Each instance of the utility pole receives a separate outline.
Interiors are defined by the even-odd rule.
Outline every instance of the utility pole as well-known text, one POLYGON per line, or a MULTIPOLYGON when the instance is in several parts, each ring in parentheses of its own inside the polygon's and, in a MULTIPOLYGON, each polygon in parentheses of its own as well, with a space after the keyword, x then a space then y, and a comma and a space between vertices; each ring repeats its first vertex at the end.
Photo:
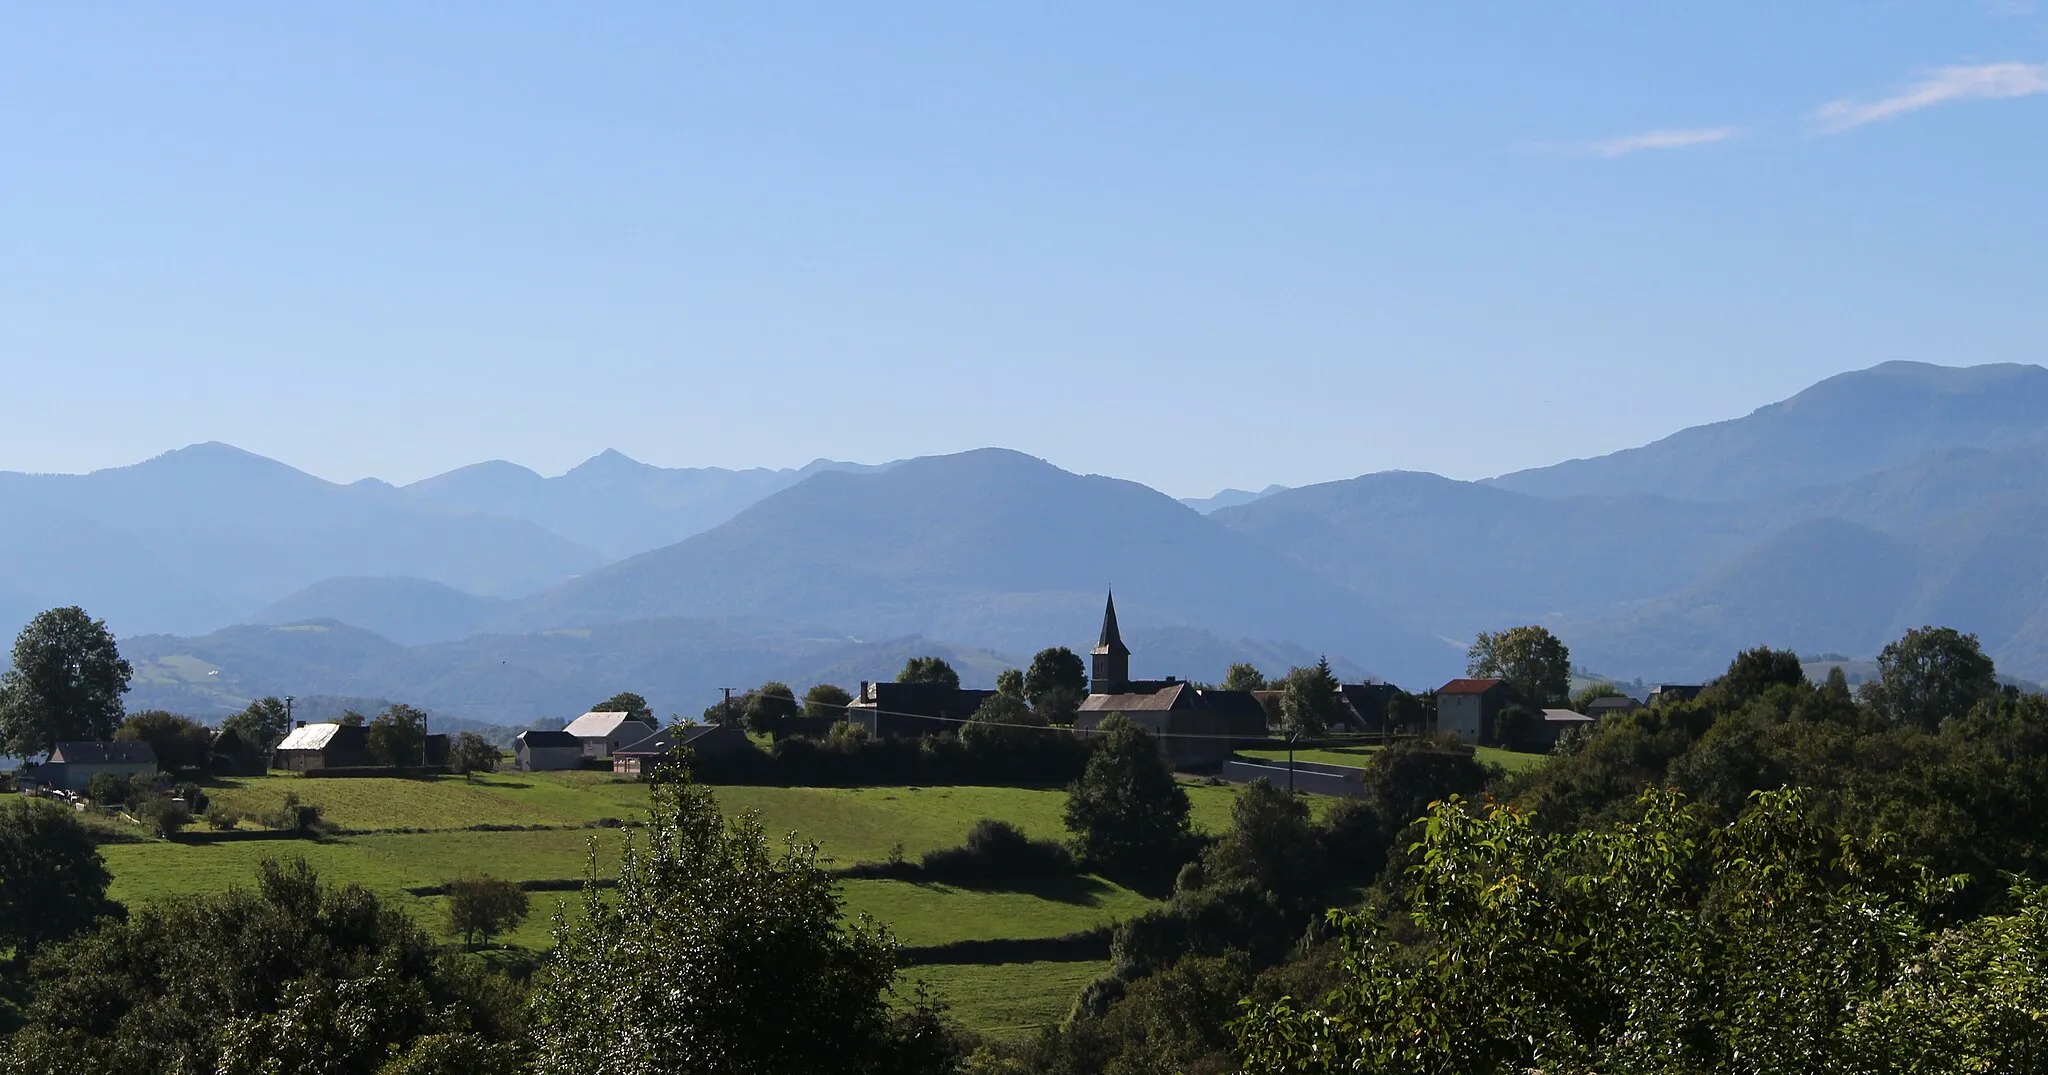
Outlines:
POLYGON ((722 726, 731 727, 731 703, 733 691, 739 688, 721 687, 724 697, 721 721, 722 726))
POLYGON ((1289 768, 1289 790, 1291 796, 1295 790, 1295 745, 1298 734, 1298 729, 1290 729, 1288 734, 1289 768))
POLYGON ((288 694, 284 699, 287 709, 287 734, 294 725, 293 718, 293 708, 295 700, 294 696, 288 694))

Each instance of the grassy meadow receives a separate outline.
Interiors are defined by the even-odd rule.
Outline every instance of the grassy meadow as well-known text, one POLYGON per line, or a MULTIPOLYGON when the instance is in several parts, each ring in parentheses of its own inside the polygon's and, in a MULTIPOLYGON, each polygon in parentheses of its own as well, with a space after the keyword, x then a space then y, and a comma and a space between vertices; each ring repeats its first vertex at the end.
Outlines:
MULTIPOLYGON (((1297 750, 1292 754, 1296 761, 1362 768, 1379 746, 1362 744, 1354 746, 1332 746, 1297 750)), ((1480 762, 1497 766, 1509 772, 1517 772, 1542 764, 1550 755, 1518 752, 1492 747, 1476 747, 1475 756, 1480 762)), ((1238 750, 1243 757, 1286 762, 1290 753, 1284 749, 1259 748, 1238 750)))
MULTIPOLYGON (((496 773, 477 777, 310 779, 294 775, 223 779, 208 792, 216 804, 251 816, 275 810, 290 792, 343 831, 320 841, 172 842, 149 840, 102 845, 113 878, 111 897, 133 906, 250 885, 263 858, 301 855, 329 882, 358 882, 412 912, 431 930, 441 928, 443 900, 406 891, 480 874, 521 881, 580 879, 593 852, 601 876, 615 871, 619 849, 634 829, 599 825, 645 819, 647 788, 603 773, 496 773), (479 830, 475 826, 525 826, 522 830, 479 830)), ((913 861, 924 852, 958 844, 981 817, 1008 819, 1033 837, 1063 838, 1064 790, 990 787, 809 788, 725 786, 712 789, 728 813, 753 812, 772 839, 788 835, 817 844, 827 865, 885 861, 897 852, 913 861)), ((841 884, 848 914, 866 913, 889 926, 904 946, 919 947, 955 941, 1059 936, 1132 917, 1153 905, 1147 897, 1095 877, 987 889, 895 880, 847 879, 841 884)), ((1097 961, 1002 964, 952 964, 910 968, 905 978, 924 980, 970 1026, 991 1033, 1019 1032, 1063 1016, 1079 988, 1106 968, 1097 961)), ((499 942, 538 951, 550 945, 551 917, 558 905, 575 913, 576 893, 535 892, 529 919, 499 942)), ((1187 784, 1197 826, 1212 832, 1226 828, 1236 788, 1187 784)))

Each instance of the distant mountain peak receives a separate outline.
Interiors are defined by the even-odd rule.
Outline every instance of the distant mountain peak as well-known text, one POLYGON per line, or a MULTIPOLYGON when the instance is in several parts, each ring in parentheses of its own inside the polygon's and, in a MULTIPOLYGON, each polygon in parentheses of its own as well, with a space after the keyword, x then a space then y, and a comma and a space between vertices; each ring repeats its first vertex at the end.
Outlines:
POLYGON ((1801 487, 1846 481, 1933 453, 1961 448, 2007 449, 2048 443, 2048 368, 2015 364, 1952 367, 1897 361, 1830 377, 1784 400, 1761 407, 1743 417, 1684 429, 1645 446, 1500 476, 1489 484, 1539 496, 1656 494, 1687 500, 1733 501, 1801 487))
POLYGON ((661 469, 634 459, 615 449, 608 448, 571 469, 567 474, 588 476, 593 475, 632 474, 661 469))

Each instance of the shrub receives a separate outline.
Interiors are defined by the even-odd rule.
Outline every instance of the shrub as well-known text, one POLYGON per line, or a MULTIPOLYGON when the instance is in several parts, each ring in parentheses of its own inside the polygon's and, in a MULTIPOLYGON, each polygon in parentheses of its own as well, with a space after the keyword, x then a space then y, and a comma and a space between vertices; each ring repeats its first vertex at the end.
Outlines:
POLYGON ((1003 820, 983 819, 975 824, 961 846, 930 851, 921 858, 922 871, 927 877, 946 880, 991 880, 1065 875, 1074 871, 1071 855, 1059 843, 1047 840, 1032 841, 1015 825, 1003 820))
POLYGON ((209 828, 215 831, 231 831, 237 827, 242 818, 242 814, 214 804, 204 811, 203 818, 209 828))
POLYGON ((131 788, 130 783, 125 777, 109 772, 101 772, 93 775, 88 782, 86 792, 88 798, 101 805, 118 805, 127 801, 131 788))

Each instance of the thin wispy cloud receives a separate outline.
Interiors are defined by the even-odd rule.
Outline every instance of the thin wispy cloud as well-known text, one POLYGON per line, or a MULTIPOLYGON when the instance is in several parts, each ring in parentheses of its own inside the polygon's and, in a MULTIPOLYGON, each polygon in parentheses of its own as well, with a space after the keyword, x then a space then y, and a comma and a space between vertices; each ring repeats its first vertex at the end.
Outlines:
POLYGON ((1716 143, 1736 137, 1742 133, 1742 129, 1733 125, 1707 128, 1659 129, 1593 142, 1583 148, 1595 155, 1610 158, 1648 150, 1674 150, 1716 143))
POLYGON ((1838 132, 1956 101, 2010 99, 2048 93, 2048 64, 2004 62, 1970 66, 1953 66, 1936 69, 1926 77, 1893 96, 1866 102, 1844 99, 1825 104, 1816 112, 1816 118, 1829 132, 1838 132))

